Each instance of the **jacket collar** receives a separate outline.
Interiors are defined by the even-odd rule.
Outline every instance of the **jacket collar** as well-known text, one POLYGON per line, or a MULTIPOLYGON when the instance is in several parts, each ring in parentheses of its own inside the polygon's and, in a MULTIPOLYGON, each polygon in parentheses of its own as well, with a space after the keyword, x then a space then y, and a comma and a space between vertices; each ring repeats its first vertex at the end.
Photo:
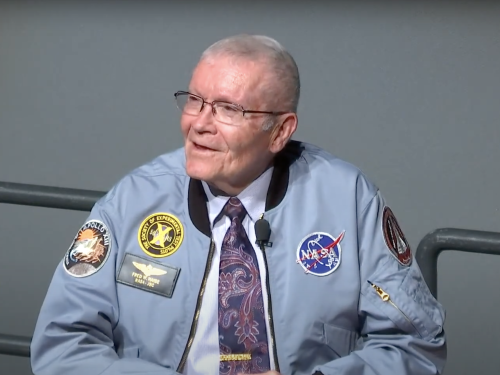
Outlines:
MULTIPOLYGON (((297 141, 290 141, 281 152, 276 155, 274 162, 274 168, 266 198, 266 211, 267 211, 279 205, 283 199, 287 191, 289 181, 290 167, 300 156, 303 150, 302 144, 297 141)), ((210 225, 207 208, 207 197, 203 188, 201 181, 196 179, 190 179, 188 193, 188 205, 189 215, 196 228, 206 235, 210 237, 211 233, 210 225)))

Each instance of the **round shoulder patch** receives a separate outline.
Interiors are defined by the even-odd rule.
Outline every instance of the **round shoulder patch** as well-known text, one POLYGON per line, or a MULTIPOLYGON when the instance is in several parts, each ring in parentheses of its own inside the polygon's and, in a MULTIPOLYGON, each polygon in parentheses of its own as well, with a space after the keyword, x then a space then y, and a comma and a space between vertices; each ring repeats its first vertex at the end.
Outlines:
POLYGON ((391 253, 398 261, 402 266, 409 266, 412 261, 412 255, 410 246, 392 211, 389 207, 385 206, 383 211, 382 226, 385 241, 391 253))
POLYGON ((140 246, 145 253, 153 257, 158 258, 169 256, 178 250, 183 240, 184 232, 183 227, 179 219, 174 215, 167 213, 156 213, 147 217, 140 225, 138 233, 138 241, 140 246))
POLYGON ((98 220, 90 220, 81 227, 74 239, 64 258, 63 264, 66 271, 71 275, 75 277, 84 277, 89 276, 97 272, 105 263, 110 253, 111 245, 109 231, 106 225, 102 222, 98 220))
POLYGON ((332 273, 339 267, 341 259, 341 251, 340 242, 344 235, 344 231, 336 238, 327 233, 321 232, 315 232, 308 235, 301 240, 297 249, 297 258, 296 262, 302 266, 306 273, 318 276, 325 276, 332 273))

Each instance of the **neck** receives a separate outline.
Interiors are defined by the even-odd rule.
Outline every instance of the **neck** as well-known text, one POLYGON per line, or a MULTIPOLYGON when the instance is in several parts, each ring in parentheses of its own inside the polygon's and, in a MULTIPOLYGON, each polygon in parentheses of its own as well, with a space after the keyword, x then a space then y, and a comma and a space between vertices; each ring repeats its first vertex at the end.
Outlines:
POLYGON ((249 179, 241 183, 236 184, 228 182, 207 182, 211 192, 216 196, 236 196, 244 190, 254 181, 258 178, 266 171, 273 166, 273 161, 270 161, 265 168, 255 175, 249 179))

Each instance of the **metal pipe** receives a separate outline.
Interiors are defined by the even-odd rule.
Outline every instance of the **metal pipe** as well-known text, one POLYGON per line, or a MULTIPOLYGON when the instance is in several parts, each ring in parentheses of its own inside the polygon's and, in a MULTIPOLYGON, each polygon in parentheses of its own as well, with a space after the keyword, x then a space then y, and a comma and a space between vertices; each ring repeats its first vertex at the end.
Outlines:
POLYGON ((442 251, 452 250, 473 253, 500 255, 500 233, 483 231, 449 228, 441 228, 433 231, 426 235, 419 243, 416 254, 416 259, 428 286, 433 295, 437 298, 437 262, 439 255, 442 251))
POLYGON ((23 357, 30 357, 30 350, 31 338, 23 336, 0 334, 0 354, 16 356, 23 357))
MULTIPOLYGON (((63 209, 81 211, 90 211, 97 200, 103 196, 106 192, 88 190, 65 188, 37 185, 14 183, 4 182, 0 182, 0 203, 63 209)), ((0 354, 24 357, 30 357, 30 348, 31 338, 23 336, 0 334, 0 354)))
POLYGON ((5 182, 0 182, 0 203, 32 206, 63 209, 81 211, 90 211, 97 200, 101 198, 106 193, 99 191, 56 187, 5 182))

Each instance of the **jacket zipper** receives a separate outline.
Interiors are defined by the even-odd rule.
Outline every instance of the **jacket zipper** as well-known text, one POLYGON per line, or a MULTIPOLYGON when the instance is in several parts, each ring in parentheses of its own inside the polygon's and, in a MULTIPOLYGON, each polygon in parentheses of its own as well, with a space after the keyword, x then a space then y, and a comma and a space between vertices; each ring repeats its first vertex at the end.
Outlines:
MULTIPOLYGON (((275 371, 280 373, 280 370, 278 360, 276 347, 275 340, 275 336, 273 318, 272 307, 270 286, 269 277, 269 271, 265 249, 263 244, 261 244, 260 248, 262 252, 266 271, 266 287, 267 291, 268 313, 268 317, 270 332, 270 337, 271 349, 273 354, 275 371)), ((263 218, 264 214, 262 214, 260 218, 263 218)))
POLYGON ((195 313, 195 315, 193 319, 189 336, 186 346, 179 365, 177 369, 177 373, 182 373, 189 353, 191 347, 193 342, 196 331, 198 321, 201 310, 202 299, 204 294, 209 272, 211 267, 215 244, 212 238, 211 242, 207 262, 205 269, 204 275, 198 296, 195 313))
POLYGON ((389 303, 400 312, 403 316, 413 327, 419 336, 422 338, 419 331, 414 324, 410 318, 393 302, 389 294, 387 293, 381 288, 370 281, 368 279, 368 282, 374 289, 383 302, 387 302, 389 303))

